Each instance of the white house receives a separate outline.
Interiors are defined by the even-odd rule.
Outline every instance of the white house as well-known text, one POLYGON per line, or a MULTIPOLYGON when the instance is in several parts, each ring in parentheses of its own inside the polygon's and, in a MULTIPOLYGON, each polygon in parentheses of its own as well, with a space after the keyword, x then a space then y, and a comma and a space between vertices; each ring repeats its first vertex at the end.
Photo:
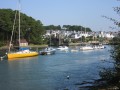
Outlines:
POLYGON ((105 36, 106 38, 111 39, 115 36, 111 33, 106 33, 105 36))

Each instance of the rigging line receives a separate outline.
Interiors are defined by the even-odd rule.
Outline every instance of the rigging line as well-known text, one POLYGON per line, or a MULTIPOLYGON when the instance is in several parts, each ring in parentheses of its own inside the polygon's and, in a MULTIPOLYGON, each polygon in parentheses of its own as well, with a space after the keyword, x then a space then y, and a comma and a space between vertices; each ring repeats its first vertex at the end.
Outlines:
POLYGON ((15 25, 17 13, 17 11, 16 9, 15 16, 13 26, 11 38, 9 46, 9 53, 10 51, 11 45, 13 37, 13 33, 15 29, 15 25))
POLYGON ((20 17, 21 19, 20 14, 20 8, 21 10, 20 0, 19 1, 19 48, 20 46, 20 17))

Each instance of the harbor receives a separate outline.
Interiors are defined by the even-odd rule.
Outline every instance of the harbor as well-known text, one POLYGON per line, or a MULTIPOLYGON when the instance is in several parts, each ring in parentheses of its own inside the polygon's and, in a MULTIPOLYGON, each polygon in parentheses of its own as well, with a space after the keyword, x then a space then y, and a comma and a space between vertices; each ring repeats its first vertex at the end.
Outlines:
MULTIPOLYGON (((109 56, 110 54, 109 49, 110 51, 110 46, 106 46, 106 48, 104 49, 95 50, 85 51, 71 52, 72 49, 70 49, 75 47, 69 47, 69 50, 67 51, 63 51, 57 50, 55 54, 53 55, 41 55, 33 57, 22 58, 10 60, 4 60, 0 61, 0 78, 1 80, 0 85, 0 89, 3 90, 17 90, 15 89, 22 90, 34 90, 32 89, 39 90, 66 90, 64 89, 73 90, 79 90, 79 86, 80 87, 82 86, 78 84, 80 83, 89 81, 93 81, 100 78, 99 73, 102 69, 102 67, 105 67, 112 66, 110 63, 106 62, 103 61, 106 60, 110 61, 110 57, 109 56)), ((89 85, 87 84, 83 85, 85 86, 89 85)))
POLYGON ((7 0, 1 0, 0 11, 0 90, 119 90, 120 88, 120 33, 119 28, 120 24, 119 19, 120 13, 119 0, 113 1, 106 1, 104 2, 100 0, 99 1, 93 0, 94 1, 82 0, 70 0, 69 2, 66 0, 48 0, 47 2, 44 0, 32 0, 28 2, 27 0, 17 0, 13 1, 7 0), (115 15, 112 14, 119 14, 115 15))

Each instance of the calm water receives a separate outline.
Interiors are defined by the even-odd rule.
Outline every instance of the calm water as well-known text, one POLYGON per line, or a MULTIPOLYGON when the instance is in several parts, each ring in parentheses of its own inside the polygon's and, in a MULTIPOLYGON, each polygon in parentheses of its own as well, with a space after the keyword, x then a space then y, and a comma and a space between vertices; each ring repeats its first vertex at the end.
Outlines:
POLYGON ((35 57, 27 58, 16 60, 9 61, 7 60, 0 61, 0 90, 62 90, 66 88, 67 88, 70 90, 79 90, 79 85, 74 85, 77 83, 82 83, 83 81, 87 81, 95 79, 99 79, 99 71, 100 71, 102 66, 109 66, 109 64, 107 63, 103 63, 103 60, 108 60, 109 58, 109 48, 107 45, 107 48, 99 50, 89 51, 69 52, 71 51, 66 52, 62 51, 57 51, 55 55, 41 56, 42 55, 35 57), (67 79, 67 77, 68 76, 71 78, 67 79))

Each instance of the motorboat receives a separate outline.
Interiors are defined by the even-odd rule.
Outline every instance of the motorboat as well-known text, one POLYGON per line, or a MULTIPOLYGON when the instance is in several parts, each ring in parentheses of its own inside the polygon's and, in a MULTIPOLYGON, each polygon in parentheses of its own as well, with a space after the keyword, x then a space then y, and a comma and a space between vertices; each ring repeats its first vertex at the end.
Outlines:
POLYGON ((96 49, 104 49, 106 47, 104 45, 100 44, 98 45, 94 45, 93 48, 96 49))
POLYGON ((50 55, 55 54, 56 51, 57 50, 51 47, 48 47, 46 48, 41 51, 39 51, 39 54, 42 55, 50 55))
POLYGON ((61 50, 67 50, 70 49, 66 46, 60 46, 56 49, 61 50))
POLYGON ((89 45, 84 45, 86 46, 82 46, 81 45, 80 50, 93 50, 94 48, 93 47, 89 45))

